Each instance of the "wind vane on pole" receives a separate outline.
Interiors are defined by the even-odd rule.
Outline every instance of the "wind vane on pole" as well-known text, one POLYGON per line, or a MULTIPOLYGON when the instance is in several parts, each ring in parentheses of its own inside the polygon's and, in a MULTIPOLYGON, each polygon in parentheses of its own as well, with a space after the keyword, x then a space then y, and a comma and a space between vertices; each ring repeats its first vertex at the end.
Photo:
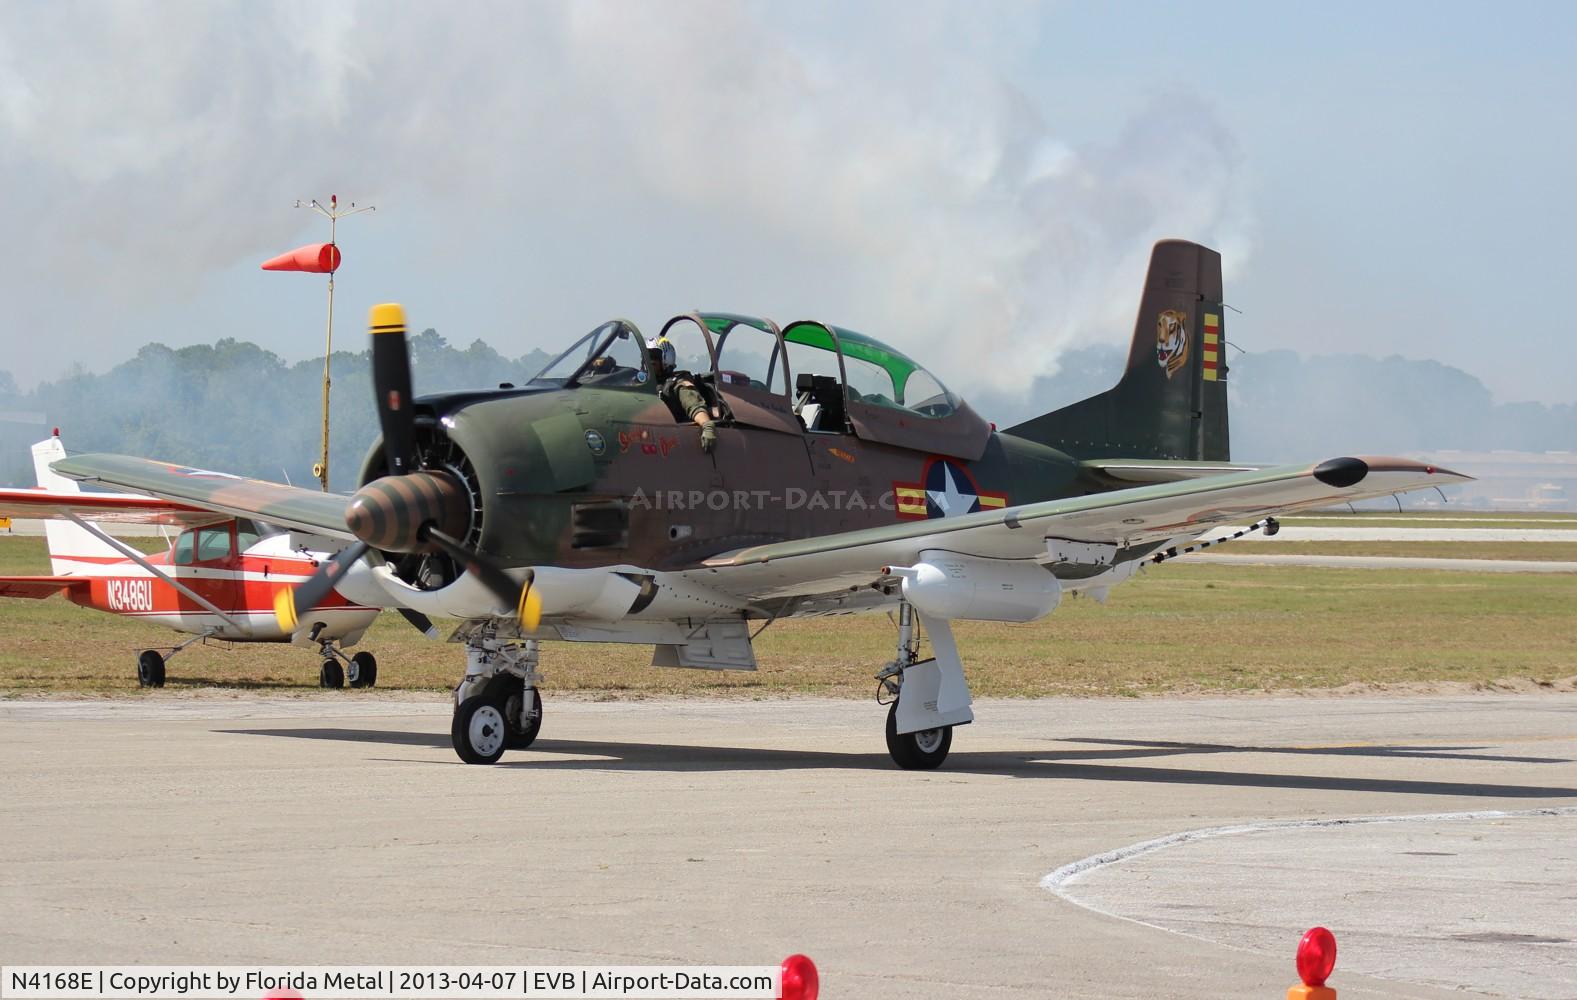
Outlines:
POLYGON ((332 350, 334 275, 341 263, 341 256, 336 242, 338 219, 376 209, 374 205, 358 206, 353 202, 344 208, 339 207, 336 195, 331 195, 327 207, 316 199, 295 201, 296 208, 308 208, 327 218, 331 225, 331 240, 326 244, 315 244, 302 247, 264 262, 261 268, 268 270, 297 271, 328 274, 327 327, 322 392, 322 437, 320 461, 313 467, 313 475, 319 479, 322 490, 327 492, 329 477, 329 431, 330 365, 332 350))

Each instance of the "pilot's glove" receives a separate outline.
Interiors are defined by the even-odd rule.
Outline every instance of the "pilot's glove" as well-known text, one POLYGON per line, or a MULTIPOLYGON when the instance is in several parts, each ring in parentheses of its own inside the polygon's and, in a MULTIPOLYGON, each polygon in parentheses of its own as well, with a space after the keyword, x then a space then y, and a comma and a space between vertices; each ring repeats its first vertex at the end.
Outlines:
POLYGON ((703 451, 710 454, 715 448, 717 441, 717 433, 714 421, 708 421, 701 425, 701 429, 700 440, 703 451))

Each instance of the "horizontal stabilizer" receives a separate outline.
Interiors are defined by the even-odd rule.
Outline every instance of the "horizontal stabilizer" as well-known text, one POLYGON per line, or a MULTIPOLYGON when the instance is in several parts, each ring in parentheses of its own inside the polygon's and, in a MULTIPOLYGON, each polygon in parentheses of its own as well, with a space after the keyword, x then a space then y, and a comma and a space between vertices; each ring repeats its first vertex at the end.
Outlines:
POLYGON ((0 577, 0 597, 32 599, 44 599, 59 593, 74 590, 86 592, 91 585, 91 580, 86 577, 58 576, 20 576, 16 577, 0 577))

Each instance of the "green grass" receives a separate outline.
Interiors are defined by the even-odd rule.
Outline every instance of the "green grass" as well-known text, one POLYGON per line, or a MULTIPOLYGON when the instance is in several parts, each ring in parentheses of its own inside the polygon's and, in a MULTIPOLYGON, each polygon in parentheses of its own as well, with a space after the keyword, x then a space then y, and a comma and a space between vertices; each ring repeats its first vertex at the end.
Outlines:
MULTIPOLYGON (((974 690, 979 696, 1136 695, 1333 688, 1350 684, 1489 683, 1510 679, 1552 682, 1577 676, 1577 576, 1168 564, 1113 590, 1108 606, 1072 599, 1046 620, 1024 625, 959 623, 955 626, 974 690)), ((649 648, 547 643, 542 654, 547 689, 608 697, 816 694, 867 698, 875 690, 871 676, 892 654, 893 628, 883 615, 776 623, 758 639, 759 671, 718 673, 652 668, 649 648)), ((135 693, 134 664, 138 649, 172 644, 174 632, 74 606, 57 597, 44 602, 0 599, 0 693, 135 693)), ((286 645, 193 647, 170 662, 170 690, 209 685, 305 692, 316 686, 317 661, 310 651, 286 645)), ((426 640, 393 614, 382 616, 362 643, 380 658, 379 688, 434 690, 450 688, 462 670, 459 646, 426 640)), ((48 572, 40 539, 0 539, 0 574, 48 572)))

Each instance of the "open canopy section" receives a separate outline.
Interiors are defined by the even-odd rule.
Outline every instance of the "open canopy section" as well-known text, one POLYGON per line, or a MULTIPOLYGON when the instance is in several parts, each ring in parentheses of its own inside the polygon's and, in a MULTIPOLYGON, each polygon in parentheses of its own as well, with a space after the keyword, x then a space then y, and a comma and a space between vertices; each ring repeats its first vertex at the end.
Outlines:
POLYGON ((841 351, 850 401, 908 409, 924 417, 943 418, 955 412, 961 401, 932 374, 908 356, 874 338, 845 328, 815 323, 795 323, 784 334, 788 344, 831 352, 841 351))
POLYGON ((791 324, 782 331, 789 363, 799 388, 822 392, 826 383, 811 385, 814 376, 836 379, 841 385, 848 424, 862 439, 971 460, 979 458, 989 441, 990 426, 917 361, 873 337, 830 324, 804 321, 791 324))

